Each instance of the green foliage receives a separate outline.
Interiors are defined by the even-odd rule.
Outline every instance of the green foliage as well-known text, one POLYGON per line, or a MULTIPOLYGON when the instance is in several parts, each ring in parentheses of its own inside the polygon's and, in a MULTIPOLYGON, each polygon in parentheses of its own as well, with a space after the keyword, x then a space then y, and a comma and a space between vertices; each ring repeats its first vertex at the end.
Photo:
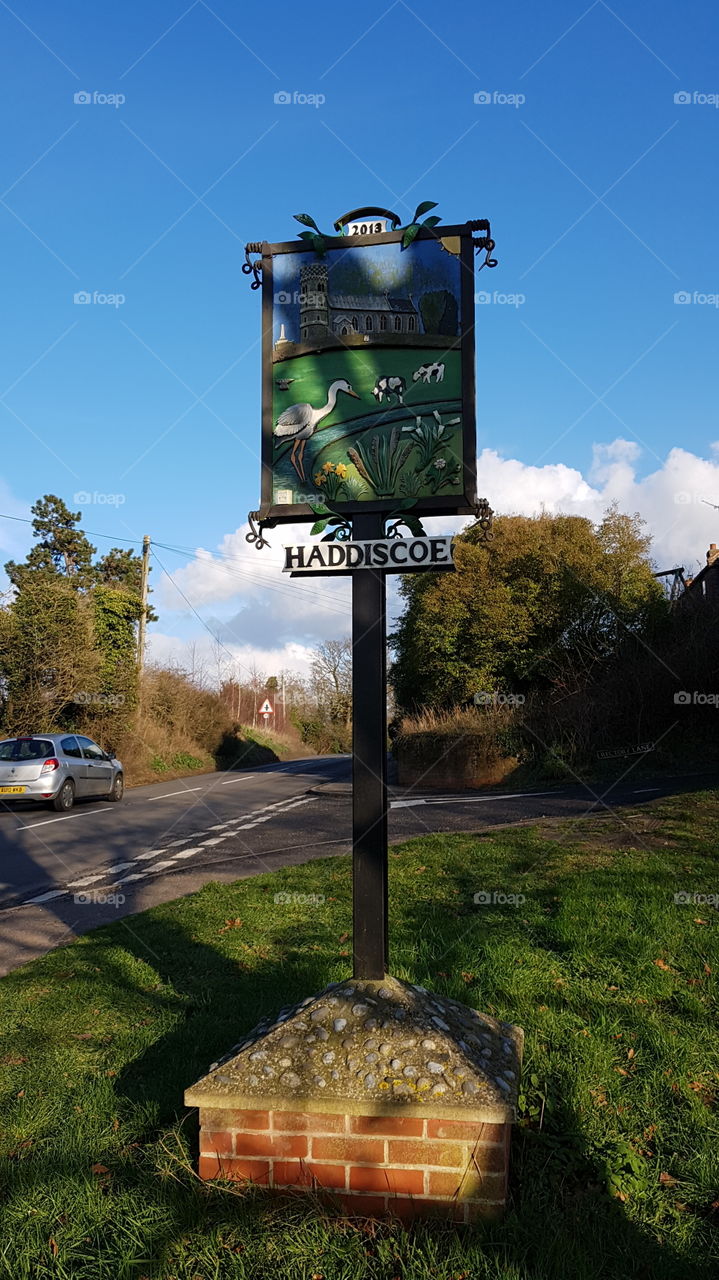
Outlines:
POLYGON ((502 517, 494 521, 494 539, 486 544, 472 528, 456 540, 456 573, 406 575, 399 586, 407 606, 392 638, 396 656, 392 677, 398 707, 408 711, 424 705, 447 709, 472 698, 475 692, 501 690, 520 694, 570 681, 617 651, 627 634, 643 635, 665 609, 648 557, 648 543, 637 517, 627 517, 610 508, 598 528, 576 516, 502 517))
POLYGON ((4 568, 11 582, 19 587, 28 571, 40 572, 53 576, 65 576, 72 579, 76 587, 89 586, 95 577, 91 559, 96 550, 78 527, 82 512, 71 512, 64 502, 55 495, 49 494, 38 500, 31 508, 34 518, 32 526, 34 536, 39 540, 29 553, 23 566, 9 561, 4 568))
POLYGON ((171 758, 171 767, 174 769, 191 771, 206 767, 206 762, 200 758, 188 752, 180 752, 174 754, 171 758))
POLYGON ((343 754, 351 751, 351 731, 336 720, 329 722, 317 715, 304 715, 295 711, 291 718, 293 724, 299 733, 303 742, 319 754, 343 754))
POLYGON ((369 483, 379 497, 389 497, 395 494, 399 475, 412 449, 412 442, 406 442, 400 447, 401 432, 398 427, 393 427, 390 433, 385 432, 374 435, 369 442, 358 438, 355 448, 348 448, 348 455, 354 463, 361 476, 369 483))
POLYGON ((434 290, 421 294, 419 305, 425 332, 455 336, 458 330, 458 312, 456 298, 449 290, 434 290))
POLYGON ((100 656, 98 675, 102 692, 123 695, 126 710, 134 707, 137 695, 137 646, 136 625, 141 615, 140 599, 124 590, 107 586, 97 586, 92 593, 92 603, 94 611, 94 644, 100 656))
MULTIPOLYGON (((95 565, 96 578, 99 584, 122 589, 139 599, 141 596, 142 556, 129 549, 122 549, 113 547, 95 565)), ((149 605, 147 611, 147 622, 158 621, 158 616, 149 605)))
MULTIPOLYGON (((33 504, 33 531, 37 540, 23 563, 9 562, 5 567, 16 593, 0 611, 0 685, 3 701, 3 727, 8 730, 35 732, 67 727, 92 729, 97 721, 103 734, 125 728, 137 702, 137 628, 141 613, 141 558, 132 551, 114 547, 95 563, 95 549, 78 526, 82 513, 70 511, 61 499, 50 493, 33 504)), ((157 617, 148 609, 149 620, 157 617)))

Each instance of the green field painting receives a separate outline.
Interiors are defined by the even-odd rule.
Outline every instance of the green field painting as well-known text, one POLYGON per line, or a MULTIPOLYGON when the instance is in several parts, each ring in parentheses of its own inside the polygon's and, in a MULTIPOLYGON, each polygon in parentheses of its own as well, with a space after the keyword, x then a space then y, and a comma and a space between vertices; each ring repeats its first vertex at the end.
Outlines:
POLYGON ((383 346, 370 348, 339 348, 287 359, 273 367, 273 502, 281 504, 322 502, 323 496, 335 503, 459 495, 463 493, 461 366, 460 350, 443 351, 437 348, 383 346))

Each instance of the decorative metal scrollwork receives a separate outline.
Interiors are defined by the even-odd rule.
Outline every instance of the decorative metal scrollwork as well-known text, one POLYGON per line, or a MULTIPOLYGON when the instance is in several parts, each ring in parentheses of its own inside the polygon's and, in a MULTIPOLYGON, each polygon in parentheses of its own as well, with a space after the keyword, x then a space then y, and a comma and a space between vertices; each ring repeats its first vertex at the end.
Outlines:
POLYGON ((259 551, 271 545, 264 536, 264 529, 274 527, 274 522, 265 522, 261 520, 259 511, 248 512, 248 521, 250 526, 250 530, 245 536, 247 542, 255 545, 255 549, 259 551))
POLYGON ((250 257, 250 254, 262 254, 262 246, 261 242, 250 242, 245 247, 245 262, 242 266, 242 273, 254 276, 250 286, 254 290, 258 289, 261 285, 262 262, 261 257, 253 261, 250 257))
POLYGON ((351 523, 347 520, 336 516, 324 523, 330 526, 329 532, 323 535, 321 541, 350 541, 352 536, 352 530, 351 523))
POLYGON ((474 510, 475 518, 477 523, 471 527, 473 532, 479 532, 480 539, 487 542, 493 538, 493 517, 494 513, 487 499, 480 499, 474 510))
POLYGON ((389 522, 385 529, 385 536, 389 539, 403 538, 407 536, 400 531, 402 526, 409 530, 409 534, 413 537, 426 537, 426 532, 418 517, 412 512, 401 513, 393 512, 388 518, 389 522))
POLYGON ((491 236, 490 222, 485 218, 468 222, 469 228, 474 231, 484 231, 487 235, 471 237, 477 253, 485 251, 485 259, 477 266, 478 271, 486 267, 493 268, 498 265, 497 259, 491 256, 496 246, 491 236))

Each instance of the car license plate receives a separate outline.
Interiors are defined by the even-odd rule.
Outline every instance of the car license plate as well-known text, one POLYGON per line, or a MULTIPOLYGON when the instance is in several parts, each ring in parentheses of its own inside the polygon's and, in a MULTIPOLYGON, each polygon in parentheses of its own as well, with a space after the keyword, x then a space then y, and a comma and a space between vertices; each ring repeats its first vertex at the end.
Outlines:
POLYGON ((16 794, 23 793, 28 789, 24 786, 0 786, 0 794, 16 794))

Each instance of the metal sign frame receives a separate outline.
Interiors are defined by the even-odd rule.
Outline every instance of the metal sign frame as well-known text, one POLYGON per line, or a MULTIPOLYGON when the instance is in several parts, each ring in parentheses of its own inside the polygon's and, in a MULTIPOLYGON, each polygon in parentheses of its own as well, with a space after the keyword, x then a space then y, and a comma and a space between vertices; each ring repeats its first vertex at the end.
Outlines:
MULTIPOLYGON (((460 350, 461 367, 462 429, 463 440, 462 459, 463 494, 418 497, 412 505, 413 515, 470 515, 475 513, 477 503, 476 482, 475 310, 474 307, 475 253, 477 242, 471 235, 476 224, 467 223, 420 230, 414 242, 431 239, 460 238, 460 264, 459 335, 447 338, 447 351, 460 350)), ((273 463, 274 459, 273 382, 277 368, 273 364, 274 310, 273 259, 277 254, 308 253, 307 243, 299 239, 275 244, 264 242, 251 246, 261 257, 262 305, 262 469, 260 521, 276 524, 316 520, 310 504, 279 504, 273 501, 273 463)), ((342 249, 401 243, 403 232, 399 230, 380 234, 326 237, 328 255, 342 249)), ((398 507, 398 500, 337 501, 332 508, 349 517, 359 514, 390 513, 398 507)), ((317 505, 323 505, 322 493, 318 490, 317 505)))

